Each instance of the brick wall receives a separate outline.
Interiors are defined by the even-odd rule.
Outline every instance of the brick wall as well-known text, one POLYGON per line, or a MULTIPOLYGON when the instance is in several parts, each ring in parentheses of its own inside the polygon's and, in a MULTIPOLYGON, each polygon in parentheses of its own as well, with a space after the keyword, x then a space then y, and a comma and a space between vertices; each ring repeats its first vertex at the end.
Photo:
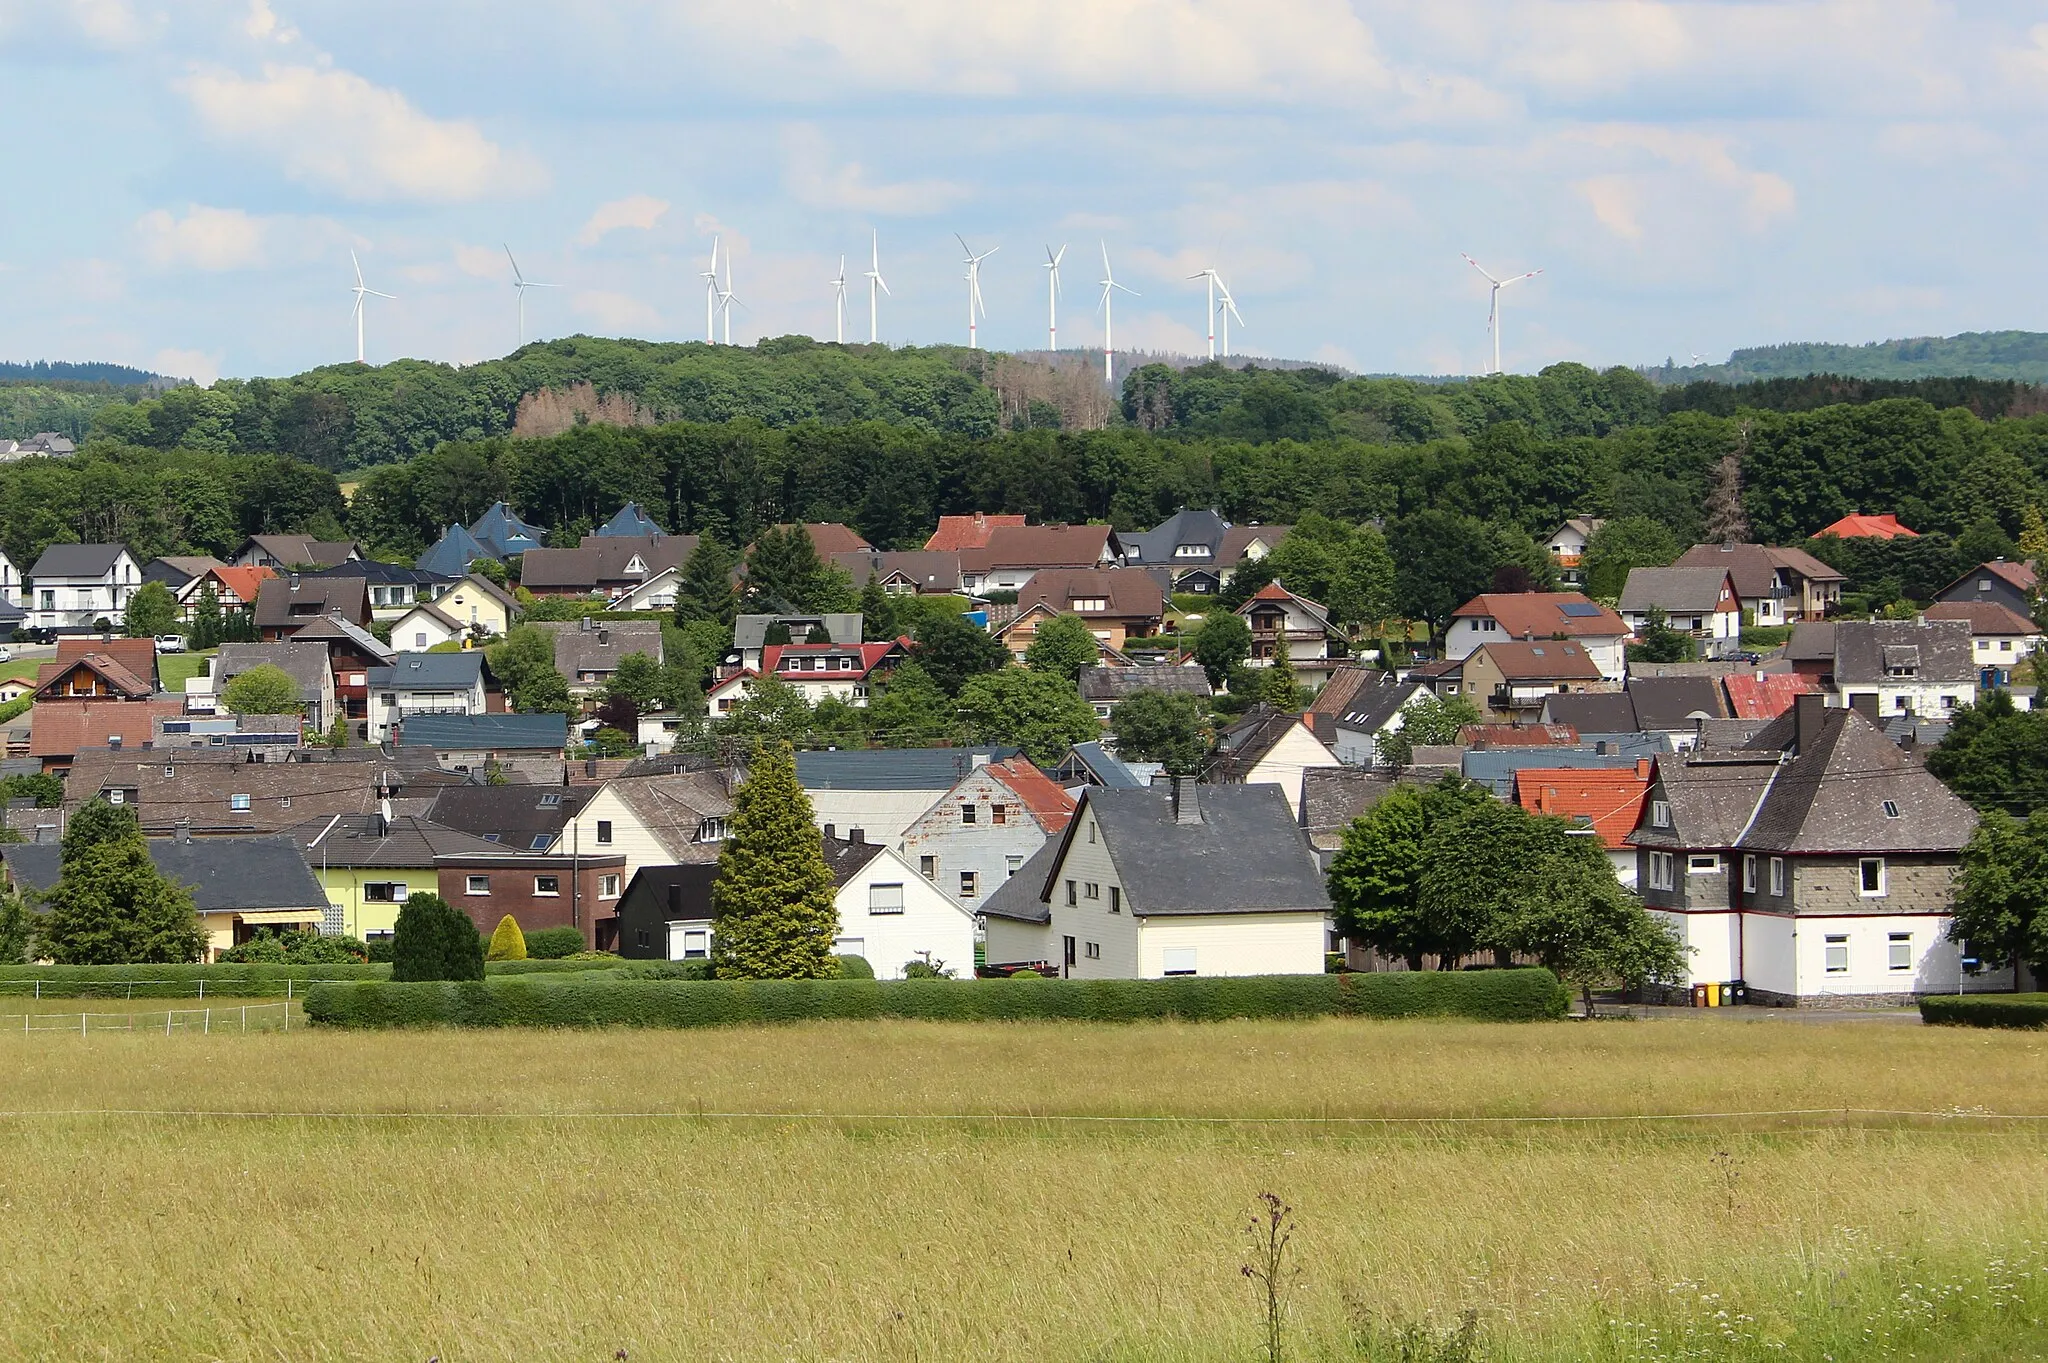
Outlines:
POLYGON ((535 856, 495 858, 446 858, 436 866, 440 893, 446 901, 467 913, 482 933, 492 932, 505 914, 511 914, 524 932, 563 926, 578 927, 588 949, 595 949, 598 922, 616 915, 625 880, 623 857, 580 857, 535 856))

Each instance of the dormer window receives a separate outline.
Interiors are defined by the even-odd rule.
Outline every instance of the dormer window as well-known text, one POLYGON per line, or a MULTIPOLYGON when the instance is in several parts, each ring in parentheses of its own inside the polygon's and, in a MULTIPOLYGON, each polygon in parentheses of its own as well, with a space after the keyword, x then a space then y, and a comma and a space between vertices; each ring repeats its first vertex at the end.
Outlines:
POLYGON ((1896 819, 1900 817, 1900 810, 1896 802, 1892 800, 1884 800, 1881 805, 1883 815, 1888 819, 1896 819))
POLYGON ((1208 546, 1201 544, 1184 544, 1177 545, 1175 552, 1176 558, 1198 558, 1211 556, 1208 546))
POLYGON ((1654 828, 1665 829, 1671 828, 1671 813, 1668 801, 1662 800, 1654 800, 1651 804, 1651 823, 1654 828))
POLYGON ((1101 612, 1106 611, 1108 607, 1106 599, 1102 598, 1076 598, 1069 601, 1069 610, 1076 613, 1101 612))

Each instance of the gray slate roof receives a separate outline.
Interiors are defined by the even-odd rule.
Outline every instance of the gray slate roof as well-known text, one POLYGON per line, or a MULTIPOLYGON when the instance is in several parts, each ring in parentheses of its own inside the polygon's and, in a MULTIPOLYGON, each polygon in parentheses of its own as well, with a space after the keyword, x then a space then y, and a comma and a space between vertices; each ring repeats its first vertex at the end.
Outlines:
POLYGON ((104 576, 126 550, 123 544, 52 544, 45 548, 27 575, 36 582, 46 578, 98 578, 104 576))
POLYGON ((517 851, 530 851, 535 837, 546 836, 550 844, 557 840, 568 823, 600 791, 598 786, 570 787, 522 785, 486 786, 457 785, 440 790, 428 814, 436 822, 476 836, 496 846, 517 851))
POLYGON ((761 614, 741 614, 734 622, 734 648, 739 649, 756 649, 763 646, 768 628, 778 620, 788 623, 792 640, 801 643, 812 622, 822 623, 831 641, 836 644, 856 644, 862 641, 863 616, 856 612, 808 616, 761 614))
POLYGON ((1134 694, 1146 691, 1191 695, 1206 699, 1214 695, 1204 670, 1195 667, 1158 666, 1154 667, 1090 667, 1080 673, 1078 683, 1080 694, 1088 701, 1114 703, 1134 694))
POLYGON ((596 535, 606 537, 627 536, 636 537, 661 535, 667 533, 637 503, 629 501, 602 527, 595 531, 596 535))
POLYGON ((1829 621, 1812 621, 1796 624, 1785 648, 1785 657, 1788 662, 1823 662, 1832 664, 1836 657, 1838 623, 1829 621))
POLYGON ((459 578, 468 572, 470 564, 480 558, 495 557, 466 529, 458 524, 451 524, 440 539, 415 561, 416 569, 441 577, 459 578))
POLYGON ((539 546, 545 539, 545 531, 526 522, 504 502, 497 502, 464 532, 481 545, 486 555, 500 559, 518 555, 539 546))
POLYGON ((422 817, 398 815, 386 823, 377 814, 345 814, 305 821, 288 829, 284 835, 299 845, 307 865, 365 868, 420 868, 433 866, 435 856, 461 853, 501 854, 503 847, 422 817))
POLYGON ((298 688, 298 699, 308 704, 321 700, 329 688, 329 656, 325 643, 292 640, 268 643, 226 643, 221 645, 212 666, 217 691, 223 691, 228 681, 259 666, 275 666, 290 676, 298 688))
POLYGON ((1020 753, 1020 748, 983 748, 967 749, 903 749, 802 751, 795 754, 799 781, 806 790, 949 790, 973 769, 977 755, 991 763, 1003 761, 1020 753))
POLYGON ((663 640, 659 621, 591 619, 586 630, 584 620, 569 622, 534 622, 535 627, 554 637, 555 666, 572 687, 578 685, 580 673, 609 674, 615 672, 623 658, 639 652, 658 664, 663 661, 663 640))
POLYGON ((1561 693, 1548 698, 1544 704, 1543 718, 1546 723, 1569 725, 1581 734, 1591 733, 1614 734, 1639 732, 1635 702, 1626 691, 1606 693, 1561 693))
POLYGON ((473 715, 413 715, 403 719, 398 742, 400 746, 445 749, 543 750, 560 752, 567 743, 567 720, 560 714, 505 714, 473 715))
POLYGON ((1111 788, 1141 788, 1147 783, 1098 739, 1072 745, 1057 771, 1061 782, 1093 784, 1111 788))
POLYGON ((1647 611, 1654 608, 1670 613, 1712 613, 1721 605, 1721 591, 1728 578, 1727 570, 1708 567, 1638 567, 1630 570, 1619 600, 1620 609, 1625 612, 1647 611))
POLYGON ((402 652, 396 655, 391 665, 367 669, 366 680, 369 687, 396 690, 466 690, 478 682, 484 666, 484 655, 479 649, 459 652, 431 653, 402 652))
MULTIPOLYGON (((1818 736, 1778 772, 1740 845, 1748 849, 1805 853, 1957 852, 1967 843, 1978 822, 1974 810, 1908 757, 1881 729, 1853 709, 1825 709, 1818 736), (1888 799, 1899 811, 1898 817, 1887 816, 1882 805, 1888 799)), ((1758 736, 1757 742, 1785 743, 1796 728, 1790 712, 1758 736)))
MULTIPOLYGON (((1084 822, 1083 812, 1092 809, 1124 888, 1125 900, 1135 916, 1220 915, 1289 911, 1327 912, 1329 901, 1319 864, 1282 792, 1275 786, 1203 786, 1191 781, 1182 783, 1182 799, 1197 802, 1200 822, 1177 820, 1172 798, 1163 788, 1130 791, 1089 788, 1065 838, 1071 839, 1084 822)), ((1039 893, 1051 894, 1049 876, 1039 893)))
POLYGON ((1212 566, 1229 524, 1214 509, 1182 510, 1150 531, 1118 535, 1129 559, 1134 564, 1176 567, 1212 566), (1183 544, 1204 546, 1207 552, 1200 556, 1176 557, 1176 549, 1183 544))
POLYGON ((1638 728, 1647 731, 1678 731, 1694 728, 1693 714, 1702 712, 1709 720, 1728 718, 1728 709, 1719 682, 1710 677, 1647 677, 1630 679, 1626 692, 1633 704, 1638 728))
POLYGON ((981 914, 1014 921, 1043 924, 1050 920, 1050 908, 1043 895, 1063 844, 1063 839, 1049 838, 1022 865, 983 900, 979 908, 981 914))
POLYGON ((1312 845, 1321 850, 1333 850, 1340 846, 1343 833, 1355 819, 1367 812, 1400 782, 1386 773, 1355 767, 1304 770, 1300 822, 1312 845))
POLYGON ((1964 684, 1977 680, 1969 622, 1960 620, 1923 621, 1841 621, 1836 624, 1834 674, 1837 684, 1899 684, 1906 681, 1964 684), (1913 668, 1911 676, 1890 676, 1893 667, 1913 668))
MULTIPOLYGON (((175 838, 148 839, 151 862, 165 877, 191 888, 197 909, 202 912, 324 908, 328 896, 307 865, 297 841, 285 835, 242 835, 181 841, 175 838)), ((6 846, 0 854, 19 885, 41 891, 55 884, 61 873, 61 845, 49 843, 6 846)))
POLYGON ((835 887, 842 887, 885 850, 882 844, 863 841, 858 843, 835 837, 822 837, 821 850, 825 861, 832 874, 835 887))

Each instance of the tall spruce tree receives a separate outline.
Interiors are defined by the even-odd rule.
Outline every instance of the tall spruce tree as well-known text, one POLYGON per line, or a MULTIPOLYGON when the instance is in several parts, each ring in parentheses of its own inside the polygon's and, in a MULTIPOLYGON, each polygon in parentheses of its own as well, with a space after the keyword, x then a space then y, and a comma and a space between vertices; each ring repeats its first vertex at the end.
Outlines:
POLYGON ((734 793, 730 837, 722 851, 712 897, 715 972, 722 978, 818 978, 833 974, 836 967, 831 950, 838 923, 833 876, 825 861, 811 803, 799 783, 792 748, 786 743, 773 743, 757 752, 749 777, 734 793))
POLYGON ((157 872, 144 837, 131 811, 94 799, 74 816, 62 842, 60 881, 47 892, 48 911, 35 920, 36 953, 60 964, 188 963, 198 958, 206 945, 190 892, 157 872))
POLYGON ((686 560, 680 576, 674 610, 674 623, 679 627, 698 621, 706 621, 730 627, 737 613, 738 599, 733 582, 734 555, 718 537, 706 531, 686 560))
POLYGON ((1716 468, 1706 501, 1703 534, 1708 543, 1736 543, 1748 540, 1750 528, 1744 501, 1742 463, 1750 442, 1750 422, 1744 421, 1739 425, 1737 446, 1724 454, 1716 468))
POLYGON ((859 600, 859 609, 863 619, 863 638, 868 641, 887 641, 897 639, 899 632, 898 615, 892 598, 882 588, 878 579, 872 577, 862 590, 859 600))

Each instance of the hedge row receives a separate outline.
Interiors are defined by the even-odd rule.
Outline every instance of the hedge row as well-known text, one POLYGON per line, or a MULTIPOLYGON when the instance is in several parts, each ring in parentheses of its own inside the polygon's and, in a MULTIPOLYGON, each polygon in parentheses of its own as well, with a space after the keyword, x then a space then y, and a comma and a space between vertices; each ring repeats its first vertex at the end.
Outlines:
MULTIPOLYGON (((194 998, 203 980, 207 996, 244 998, 283 997, 289 980, 292 996, 305 995, 309 981, 387 981, 391 968, 388 964, 280 965, 271 964, 143 965, 79 966, 40 965, 0 966, 0 998, 38 994, 42 997, 194 998)), ((486 963, 487 975, 562 974, 607 970, 623 964, 615 957, 486 963)))
POLYGON ((2048 994, 2031 994, 1959 996, 1950 995, 1924 996, 1919 1003, 1924 1023, 1960 1025, 1988 1028, 2036 1028, 2048 1026, 2048 994))
POLYGON ((560 1027, 627 1026, 683 1028, 827 1019, 1032 1020, 1129 1021, 1360 1016, 1383 1017, 1455 1016, 1494 1021, 1520 1021, 1564 1016, 1568 995, 1548 971, 1525 970, 1138 980, 672 981, 609 976, 488 979, 479 983, 357 983, 314 986, 307 995, 306 1015, 317 1024, 356 1028, 450 1025, 473 1027, 560 1027))

